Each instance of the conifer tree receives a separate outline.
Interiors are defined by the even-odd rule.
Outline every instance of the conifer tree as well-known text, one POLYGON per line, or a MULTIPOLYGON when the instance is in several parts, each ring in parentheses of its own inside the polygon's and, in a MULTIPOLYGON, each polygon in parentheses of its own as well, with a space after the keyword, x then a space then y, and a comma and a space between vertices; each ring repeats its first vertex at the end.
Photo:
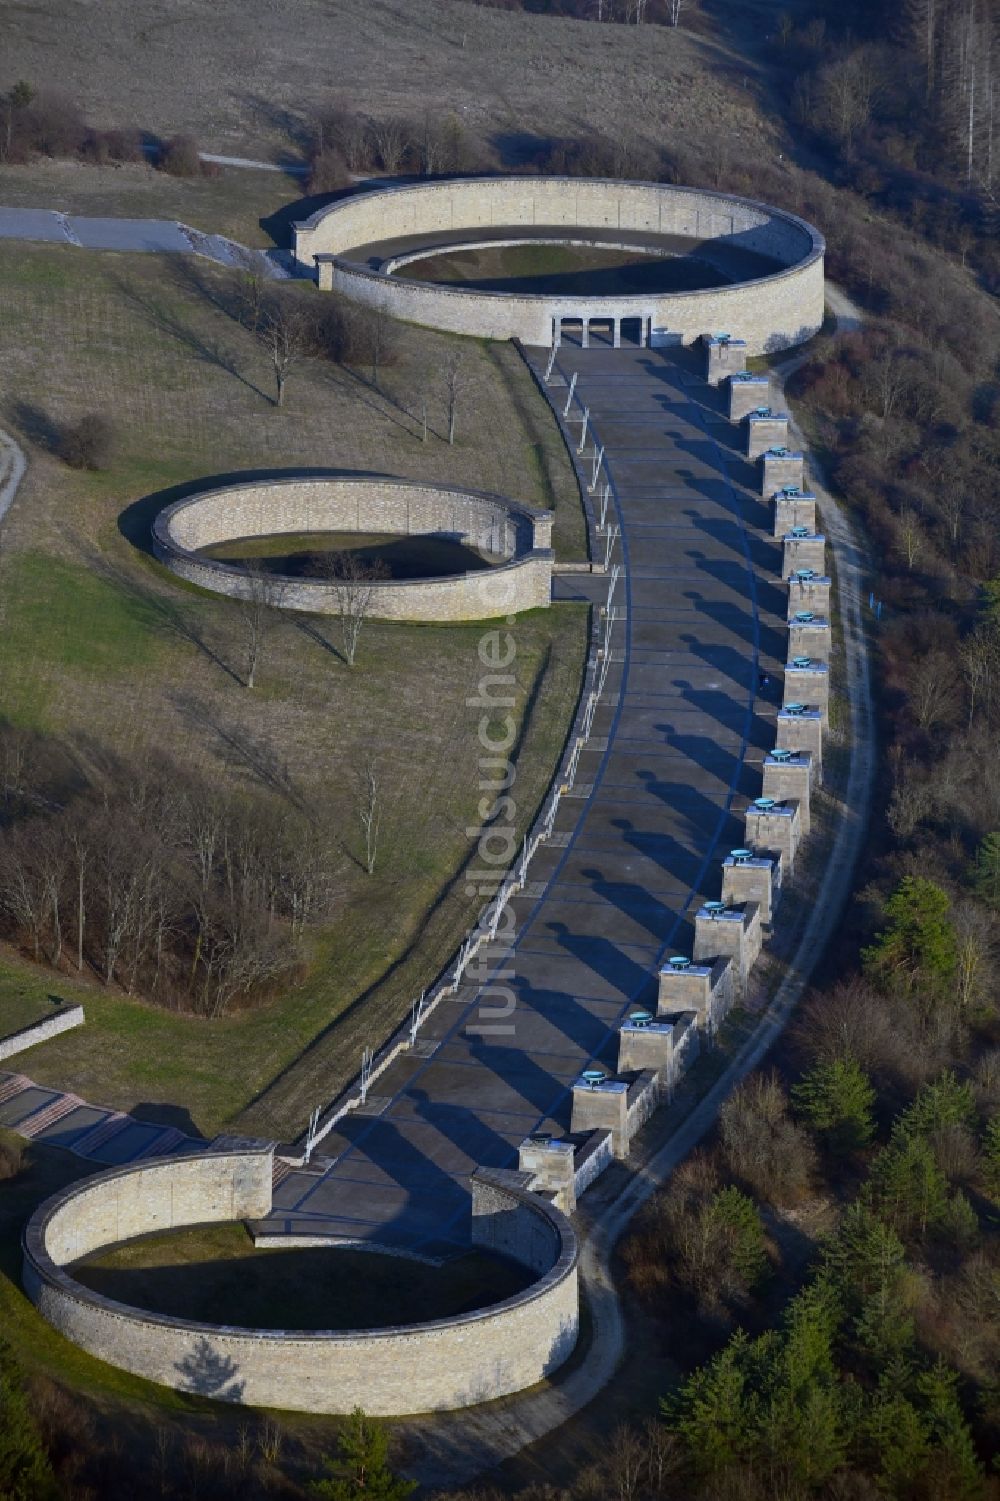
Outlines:
POLYGON ((331 1477, 312 1484, 311 1491, 321 1501, 406 1501, 416 1488, 416 1483, 394 1475, 388 1464, 388 1437, 383 1425, 358 1407, 354 1409, 340 1438, 336 1457, 323 1461, 331 1477))
POLYGON ((824 1136, 833 1152, 844 1153, 855 1151, 868 1143, 874 1132, 873 1104, 876 1095, 869 1079, 852 1056, 819 1063, 791 1090, 793 1103, 809 1124, 824 1136))

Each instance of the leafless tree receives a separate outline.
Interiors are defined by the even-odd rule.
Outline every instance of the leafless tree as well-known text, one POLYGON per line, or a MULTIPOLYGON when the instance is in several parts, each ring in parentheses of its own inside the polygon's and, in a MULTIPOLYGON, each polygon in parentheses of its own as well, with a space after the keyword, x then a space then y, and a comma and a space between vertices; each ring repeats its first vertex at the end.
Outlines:
POLYGON ((607 1460, 607 1476, 614 1501, 638 1501, 646 1469, 646 1447, 641 1437, 631 1425, 621 1423, 612 1434, 607 1460))
POLYGON ((260 256, 253 250, 240 246, 236 253, 238 269, 238 301, 237 314, 239 321, 258 338, 260 334, 267 288, 260 256))
POLYGON ((330 833, 322 823, 314 819, 291 820, 284 817, 281 827, 282 836, 278 845, 278 883, 288 912, 293 938, 301 938, 307 925, 329 910, 333 894, 332 873, 333 863, 330 833))
POLYGON ((977 705, 983 700, 988 711, 992 697, 992 687, 1000 667, 1000 644, 995 629, 981 625, 963 640, 960 649, 960 661, 968 698, 968 725, 971 729, 977 705))
POLYGON ((646 1473, 654 1496, 666 1496, 668 1483, 675 1480, 683 1464, 683 1456, 678 1436, 667 1429, 663 1423, 654 1419, 648 1419, 644 1427, 643 1434, 646 1446, 646 1473))
POLYGON ((344 657, 348 667, 354 667, 360 635, 371 608, 377 582, 386 576, 387 570, 378 562, 366 562, 350 551, 331 554, 327 566, 339 618, 344 657))
POLYGON ((919 659, 911 672, 909 682, 909 697, 911 710, 918 725, 923 729, 928 730, 953 719, 957 706, 955 665, 950 655, 942 650, 932 650, 919 659))
POLYGON ((995 966, 996 942, 993 930, 993 919, 982 907, 970 902, 957 904, 952 914, 957 940, 958 966, 956 976, 956 999, 960 1008, 965 1012, 982 1000, 995 966))
POLYGON ((457 349, 451 349, 443 365, 442 376, 444 385, 447 428, 447 440, 450 446, 454 444, 458 401, 464 384, 466 371, 463 353, 457 349))
MULTIPOLYGON (((671 26, 677 28, 680 24, 684 13, 697 10, 699 0, 668 0, 668 19, 671 26)), ((640 20, 644 19, 644 7, 643 12, 638 18, 640 20)))
POLYGON ((84 963, 84 950, 87 904, 87 876, 92 854, 92 831, 85 821, 82 825, 74 824, 67 832, 67 851, 74 876, 74 888, 77 948, 76 961, 77 970, 82 972, 84 963))
POLYGON ((396 117, 374 120, 371 129, 376 148, 383 170, 390 175, 396 173, 402 164, 410 145, 411 133, 410 128, 406 122, 396 117))
POLYGON ((957 548, 959 536, 968 506, 968 496, 962 484, 947 483, 937 492, 935 503, 947 526, 952 548, 957 548))
POLYGON ((281 579, 267 572, 258 560, 250 560, 245 566, 245 593, 239 597, 239 612, 245 647, 245 679, 247 688, 253 689, 257 671, 264 648, 268 631, 274 620, 274 610, 280 605, 284 587, 281 579))
POLYGON ((355 774, 358 800, 358 816, 364 838, 364 865, 368 874, 373 875, 378 857, 382 810, 382 804, 379 774, 374 759, 369 756, 355 774))
POLYGON ((274 294, 261 303, 257 331, 257 336, 271 360, 276 384, 276 406, 283 407, 286 383, 290 372, 315 351, 315 339, 313 325, 304 308, 286 296, 274 294))
POLYGON ((909 505, 902 507, 897 518, 897 531, 899 539, 899 548, 906 559, 908 568, 912 570, 924 547, 925 539, 923 528, 917 512, 909 505))
POLYGON ((852 149, 855 138, 870 122, 874 108, 883 88, 881 71, 873 49, 859 48, 825 66, 819 75, 820 109, 832 133, 849 153, 852 149))
POLYGON ((908 838, 921 821, 931 814, 934 804, 932 790, 929 784, 915 775, 911 770, 906 770, 894 786, 887 814, 887 820, 892 831, 901 838, 908 838))
POLYGON ((0 911, 5 911, 17 926, 30 940, 35 960, 41 959, 42 943, 50 910, 50 893, 39 849, 45 822, 40 819, 28 819, 14 829, 0 852, 0 911))
POLYGON ((904 361, 898 349, 886 348, 867 362, 865 372, 865 397, 873 406, 883 420, 887 420, 892 414, 905 387, 906 381, 904 361))
POLYGON ((779 1203, 801 1197, 808 1187, 814 1167, 815 1155, 809 1138, 789 1117, 787 1099, 776 1072, 754 1073, 734 1090, 720 1110, 720 1126, 725 1157, 731 1171, 751 1185, 760 1196, 779 1203))
POLYGON ((379 376, 381 363, 392 335, 390 325, 390 319, 383 304, 378 304, 367 310, 367 328, 370 349, 372 385, 377 388, 379 384, 379 376))

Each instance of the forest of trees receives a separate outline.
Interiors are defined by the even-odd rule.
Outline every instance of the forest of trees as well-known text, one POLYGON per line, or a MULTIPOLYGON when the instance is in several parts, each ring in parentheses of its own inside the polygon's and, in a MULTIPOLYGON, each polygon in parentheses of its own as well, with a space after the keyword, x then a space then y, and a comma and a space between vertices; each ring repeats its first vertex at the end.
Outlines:
POLYGON ((994 290, 1000 283, 1000 7, 995 0, 856 0, 835 4, 813 5, 811 18, 796 26, 787 14, 779 24, 778 51, 795 77, 791 106, 795 128, 829 157, 835 178, 896 214, 931 241, 972 260, 994 290))
POLYGON ((319 810, 297 810, 276 794, 235 795, 191 773, 162 753, 131 763, 102 748, 86 759, 70 754, 58 741, 0 728, 0 935, 36 960, 150 997, 163 1005, 215 1016, 291 982, 304 960, 303 938, 312 925, 330 915, 339 845, 319 810))

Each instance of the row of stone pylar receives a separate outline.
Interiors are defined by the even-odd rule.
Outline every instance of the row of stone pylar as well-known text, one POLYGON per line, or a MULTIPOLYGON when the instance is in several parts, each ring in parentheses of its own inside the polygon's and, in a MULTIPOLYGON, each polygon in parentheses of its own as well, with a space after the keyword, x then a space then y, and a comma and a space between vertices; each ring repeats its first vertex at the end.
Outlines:
POLYGON ((571 1138, 533 1137, 521 1144, 519 1167, 530 1176, 532 1187, 553 1197, 569 1213, 579 1195, 614 1157, 627 1157, 630 1141, 697 1056, 704 1038, 712 1039, 732 1005, 746 994, 751 970, 771 929, 783 884, 790 880, 801 842, 810 832, 810 793, 822 779, 823 732, 828 725, 831 649, 830 578, 825 571, 825 537, 816 531, 816 497, 804 487, 804 456, 787 448, 788 416, 771 409, 769 377, 745 372, 745 345, 725 334, 704 339, 705 377, 710 385, 727 384, 729 420, 743 424, 746 457, 758 464, 762 495, 771 497, 774 537, 782 540, 782 576, 787 586, 789 646, 774 748, 764 759, 761 795, 745 808, 745 844, 724 858, 720 899, 703 903, 696 913, 692 954, 672 956, 658 974, 656 1012, 635 1009, 619 1028, 616 1078, 597 1068, 585 1071, 572 1087, 571 1138))

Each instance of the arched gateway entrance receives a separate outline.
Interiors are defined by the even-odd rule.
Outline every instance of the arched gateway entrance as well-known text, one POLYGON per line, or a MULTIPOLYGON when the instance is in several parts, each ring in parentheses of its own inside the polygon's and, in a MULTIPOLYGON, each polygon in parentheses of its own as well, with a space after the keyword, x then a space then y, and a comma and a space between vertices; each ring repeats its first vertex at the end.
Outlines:
POLYGON ((587 348, 594 344, 617 348, 626 345, 646 347, 650 344, 653 319, 653 310, 625 316, 605 311, 596 310, 585 315, 577 311, 564 313, 556 311, 552 315, 552 343, 558 347, 564 342, 587 348))

